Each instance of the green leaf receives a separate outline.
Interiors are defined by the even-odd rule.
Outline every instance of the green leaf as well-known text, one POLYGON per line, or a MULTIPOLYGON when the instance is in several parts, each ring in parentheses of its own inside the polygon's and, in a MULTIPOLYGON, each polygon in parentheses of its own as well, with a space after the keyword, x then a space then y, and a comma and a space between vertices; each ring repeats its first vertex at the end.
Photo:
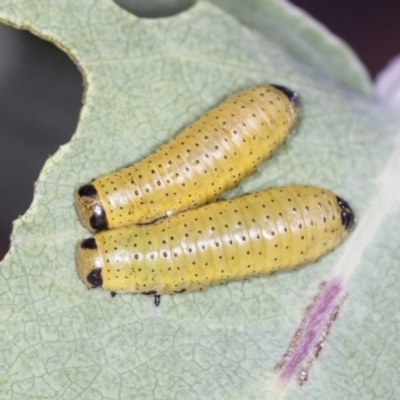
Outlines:
POLYGON ((108 0, 85 1, 71 0, 0 0, 0 20, 15 27, 28 29, 65 50, 81 70, 87 86, 78 129, 70 143, 62 147, 46 163, 36 185, 34 201, 29 211, 15 222, 11 248, 0 268, 0 398, 165 399, 262 399, 278 397, 293 399, 324 399, 399 398, 399 332, 400 231, 399 176, 400 143, 399 120, 392 108, 370 96, 371 86, 363 67, 344 44, 287 2, 274 0, 228 1, 201 2, 177 15, 161 19, 139 19, 108 0), (295 134, 258 173, 248 179, 230 195, 298 182, 327 187, 351 203, 358 218, 358 227, 341 247, 316 264, 295 272, 227 284, 198 293, 164 296, 158 309, 147 296, 120 295, 113 299, 103 289, 87 291, 75 272, 74 254, 77 244, 90 234, 79 224, 72 204, 75 188, 94 177, 141 159, 227 96, 247 86, 269 82, 283 84, 301 93, 302 115, 295 134), (274 367, 284 354, 321 282, 339 278, 346 296, 321 353, 310 369, 307 383, 300 388, 294 376, 284 387, 274 367))

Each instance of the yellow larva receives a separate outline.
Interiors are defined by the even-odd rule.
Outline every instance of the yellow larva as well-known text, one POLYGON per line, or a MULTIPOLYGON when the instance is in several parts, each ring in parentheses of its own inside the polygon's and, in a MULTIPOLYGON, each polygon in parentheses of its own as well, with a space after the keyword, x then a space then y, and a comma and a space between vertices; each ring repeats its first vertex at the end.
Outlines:
POLYGON ((336 247, 350 232, 354 224, 354 214, 347 203, 328 190, 309 186, 288 186, 243 196, 233 200, 217 202, 158 221, 150 225, 136 225, 98 233, 94 237, 83 241, 77 251, 78 275, 89 288, 101 286, 105 289, 118 293, 136 293, 162 295, 202 289, 208 286, 232 280, 239 280, 253 276, 269 274, 279 270, 292 269, 302 264, 313 262, 336 247))
POLYGON ((246 89, 232 96, 187 128, 170 142, 136 164, 96 179, 78 190, 75 200, 75 205, 82 224, 91 231, 97 231, 116 228, 133 224, 149 223, 159 218, 203 205, 214 200, 225 191, 238 185, 241 180, 255 171, 262 162, 270 157, 275 149, 282 144, 294 125, 298 114, 298 94, 281 86, 265 85, 246 89))

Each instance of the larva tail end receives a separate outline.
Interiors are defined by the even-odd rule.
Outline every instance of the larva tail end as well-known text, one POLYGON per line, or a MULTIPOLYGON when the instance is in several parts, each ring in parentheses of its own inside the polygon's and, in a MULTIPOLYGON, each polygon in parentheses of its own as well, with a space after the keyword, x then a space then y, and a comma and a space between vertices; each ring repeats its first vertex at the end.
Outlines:
POLYGON ((88 288, 94 288, 102 286, 103 282, 102 275, 102 270, 103 266, 101 257, 99 257, 98 252, 96 241, 93 237, 82 241, 79 246, 76 255, 76 261, 78 274, 80 278, 83 282, 88 288))
POLYGON ((344 200, 341 198, 337 196, 337 200, 340 207, 342 209, 341 214, 341 220, 343 225, 347 231, 351 231, 354 229, 355 223, 355 216, 353 211, 349 204, 344 200))
POLYGON ((298 109, 300 106, 300 97, 298 93, 286 87, 279 85, 272 84, 271 86, 279 90, 284 93, 291 103, 298 109))
POLYGON ((83 226, 87 228, 89 231, 94 232, 100 231, 108 229, 108 224, 105 212, 100 201, 96 188, 91 184, 80 187, 76 194, 75 199, 75 207, 80 220, 83 226))

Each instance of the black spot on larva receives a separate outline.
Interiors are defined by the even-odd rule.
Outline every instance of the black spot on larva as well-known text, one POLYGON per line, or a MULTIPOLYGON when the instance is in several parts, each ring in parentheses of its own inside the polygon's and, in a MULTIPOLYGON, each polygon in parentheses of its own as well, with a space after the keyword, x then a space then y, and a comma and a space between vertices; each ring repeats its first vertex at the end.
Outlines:
POLYGON ((180 294, 178 293, 183 293, 187 290, 185 289, 185 288, 178 291, 174 291, 174 293, 180 294))
POLYGON ((97 203, 93 209, 92 217, 91 215, 90 220, 90 224, 93 229, 97 231, 100 231, 108 229, 108 224, 107 220, 106 215, 102 206, 98 204, 97 203))
POLYGON ((85 185, 79 188, 78 193, 79 196, 82 197, 84 196, 89 197, 93 197, 97 195, 97 191, 93 185, 89 184, 90 185, 85 185))
POLYGON ((345 227, 346 230, 351 230, 354 226, 355 222, 355 218, 354 213, 350 206, 346 201, 339 197, 336 197, 339 205, 342 210, 341 215, 341 219, 342 223, 345 227))
POLYGON ((88 283, 92 284, 92 288, 96 288, 97 287, 102 286, 103 283, 102 272, 101 268, 98 268, 94 269, 88 274, 86 279, 88 283))
POLYGON ((82 241, 80 247, 84 249, 97 249, 97 247, 96 240, 93 238, 89 238, 82 241))
POLYGON ((270 85, 272 86, 284 93, 291 102, 297 107, 301 106, 300 105, 300 97, 298 93, 287 88, 283 86, 279 85, 270 85))

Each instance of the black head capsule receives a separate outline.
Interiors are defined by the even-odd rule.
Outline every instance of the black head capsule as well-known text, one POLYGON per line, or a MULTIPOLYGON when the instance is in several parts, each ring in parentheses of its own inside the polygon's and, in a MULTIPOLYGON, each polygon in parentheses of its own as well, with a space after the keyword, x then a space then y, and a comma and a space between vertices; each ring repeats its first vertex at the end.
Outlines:
POLYGON ((82 249, 97 249, 97 244, 94 238, 89 238, 84 240, 83 240, 80 245, 82 249))
POLYGON ((346 230, 352 230, 355 224, 355 216, 353 211, 350 206, 346 201, 339 197, 337 197, 337 200, 339 205, 342 210, 341 215, 341 219, 342 223, 345 227, 346 230))
POLYGON ((107 220, 106 215, 102 206, 98 204, 96 204, 93 209, 93 212, 91 217, 90 218, 90 224, 92 228, 96 231, 100 231, 108 229, 108 224, 107 220))
POLYGON ((284 93, 291 102, 298 108, 299 108, 300 104, 300 97, 298 93, 292 90, 280 85, 274 85, 274 84, 270 86, 272 86, 284 93))
POLYGON ((97 191, 93 185, 89 184, 87 185, 81 186, 78 191, 78 195, 81 197, 85 196, 88 197, 94 197, 97 195, 97 191))
POLYGON ((75 205, 77 212, 82 224, 91 231, 100 231, 108 229, 108 223, 107 218, 98 193, 94 185, 92 184, 86 184, 88 185, 81 186, 78 190, 75 197, 75 205))
POLYGON ((102 286, 103 282, 102 276, 102 272, 101 268, 95 268, 88 274, 86 279, 88 283, 92 284, 92 288, 96 288, 102 286))

